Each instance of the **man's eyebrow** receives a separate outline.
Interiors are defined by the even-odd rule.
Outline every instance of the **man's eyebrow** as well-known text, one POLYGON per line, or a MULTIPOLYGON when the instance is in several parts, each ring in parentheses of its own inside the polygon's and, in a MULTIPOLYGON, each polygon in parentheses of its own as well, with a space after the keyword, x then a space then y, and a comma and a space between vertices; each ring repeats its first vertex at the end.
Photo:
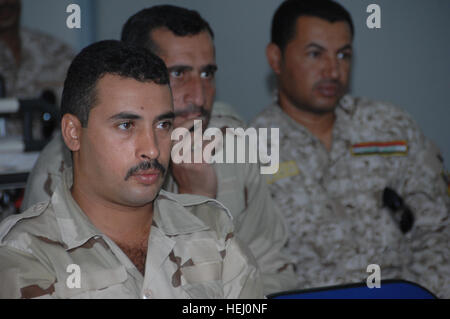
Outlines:
POLYGON ((309 43, 305 48, 307 49, 312 48, 316 48, 321 50, 325 50, 326 49, 322 46, 316 43, 312 42, 313 43, 309 43))
POLYGON ((202 68, 203 71, 214 72, 216 72, 218 68, 219 67, 215 64, 209 64, 203 67, 202 68))
POLYGON ((159 121, 165 119, 174 119, 175 117, 175 115, 173 111, 171 111, 158 115, 155 119, 155 121, 159 121))
POLYGON ((134 113, 128 112, 121 112, 119 113, 114 115, 109 118, 109 120, 115 121, 116 120, 123 120, 125 119, 130 120, 139 119, 143 118, 139 115, 134 113))
POLYGON ((337 51, 339 52, 340 51, 343 51, 348 49, 353 50, 353 48, 351 44, 347 44, 345 45, 341 48, 337 51))
POLYGON ((173 71, 180 71, 178 72, 187 71, 191 71, 193 68, 191 66, 185 65, 174 65, 167 68, 169 73, 173 71))
MULTIPOLYGON (((309 48, 316 48, 321 50, 325 50, 325 48, 320 45, 316 43, 312 42, 306 46, 307 50, 309 48)), ((353 48, 351 44, 347 44, 337 50, 339 51, 337 52, 346 50, 348 49, 352 50, 353 48)))

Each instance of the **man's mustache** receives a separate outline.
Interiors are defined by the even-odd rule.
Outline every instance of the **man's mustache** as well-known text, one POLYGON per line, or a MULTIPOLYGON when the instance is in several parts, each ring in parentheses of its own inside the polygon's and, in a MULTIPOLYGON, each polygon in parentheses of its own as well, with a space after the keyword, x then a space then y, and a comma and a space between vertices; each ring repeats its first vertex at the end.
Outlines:
POLYGON ((343 88, 343 84, 338 80, 334 80, 324 79, 326 80, 322 80, 316 83, 315 84, 315 88, 316 88, 322 85, 336 85, 339 90, 341 90, 343 88))
POLYGON ((140 171, 145 171, 150 169, 154 169, 158 170, 164 175, 166 171, 166 169, 162 164, 161 165, 157 159, 153 159, 155 160, 141 162, 141 163, 129 169, 129 170, 126 175, 125 180, 126 181, 133 175, 134 175, 140 171))

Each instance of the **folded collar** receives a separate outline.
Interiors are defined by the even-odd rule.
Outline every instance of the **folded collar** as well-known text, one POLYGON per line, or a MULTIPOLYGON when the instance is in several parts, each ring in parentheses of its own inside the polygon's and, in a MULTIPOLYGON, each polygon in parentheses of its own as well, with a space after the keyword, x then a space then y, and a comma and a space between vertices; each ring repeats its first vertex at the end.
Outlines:
MULTIPOLYGON (((168 236, 190 233, 210 229, 207 225, 193 214, 188 211, 187 207, 208 203, 224 210, 232 220, 231 213, 223 205, 216 200, 201 196, 182 194, 174 194, 161 190, 154 203, 154 212, 153 219, 160 230, 168 236)), ((72 184, 73 178, 71 169, 64 171, 62 181, 56 189, 52 197, 51 201, 61 234, 62 241, 66 245, 68 250, 81 246, 93 237, 100 236, 104 236, 91 222, 73 198, 70 191, 72 184)))

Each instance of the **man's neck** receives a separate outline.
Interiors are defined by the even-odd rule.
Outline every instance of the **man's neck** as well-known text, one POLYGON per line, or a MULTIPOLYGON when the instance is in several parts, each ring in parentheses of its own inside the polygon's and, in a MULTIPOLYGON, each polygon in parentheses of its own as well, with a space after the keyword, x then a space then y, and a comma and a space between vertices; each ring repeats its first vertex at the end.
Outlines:
POLYGON ((290 103, 284 99, 280 95, 279 100, 280 106, 285 113, 298 123, 304 126, 313 135, 320 140, 327 150, 330 151, 332 143, 332 133, 336 117, 334 111, 323 113, 315 113, 300 109, 290 103))
POLYGON ((153 219, 153 203, 139 208, 121 206, 121 205, 101 200, 97 198, 93 198, 92 192, 84 191, 74 183, 71 192, 74 199, 93 224, 103 233, 109 237, 120 246, 126 246, 132 248, 137 247, 141 247, 143 242, 146 244, 150 231, 151 226, 153 219))
POLYGON ((0 41, 4 42, 6 45, 11 51, 15 60, 17 65, 19 65, 21 60, 21 40, 20 36, 19 27, 17 26, 0 32, 0 41))

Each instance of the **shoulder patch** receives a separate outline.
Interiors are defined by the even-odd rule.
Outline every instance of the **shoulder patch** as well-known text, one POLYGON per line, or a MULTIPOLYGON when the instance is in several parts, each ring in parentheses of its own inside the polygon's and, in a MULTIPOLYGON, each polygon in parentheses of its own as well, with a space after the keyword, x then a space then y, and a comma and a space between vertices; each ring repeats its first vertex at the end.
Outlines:
POLYGON ((269 185, 274 183, 282 179, 295 176, 300 174, 300 171, 295 161, 289 161, 281 163, 280 162, 278 172, 272 175, 268 175, 266 180, 269 185))
POLYGON ((366 156, 370 155, 393 156, 404 156, 408 154, 408 145, 407 141, 387 141, 385 142, 366 142, 354 144, 351 147, 351 154, 354 156, 366 156))

